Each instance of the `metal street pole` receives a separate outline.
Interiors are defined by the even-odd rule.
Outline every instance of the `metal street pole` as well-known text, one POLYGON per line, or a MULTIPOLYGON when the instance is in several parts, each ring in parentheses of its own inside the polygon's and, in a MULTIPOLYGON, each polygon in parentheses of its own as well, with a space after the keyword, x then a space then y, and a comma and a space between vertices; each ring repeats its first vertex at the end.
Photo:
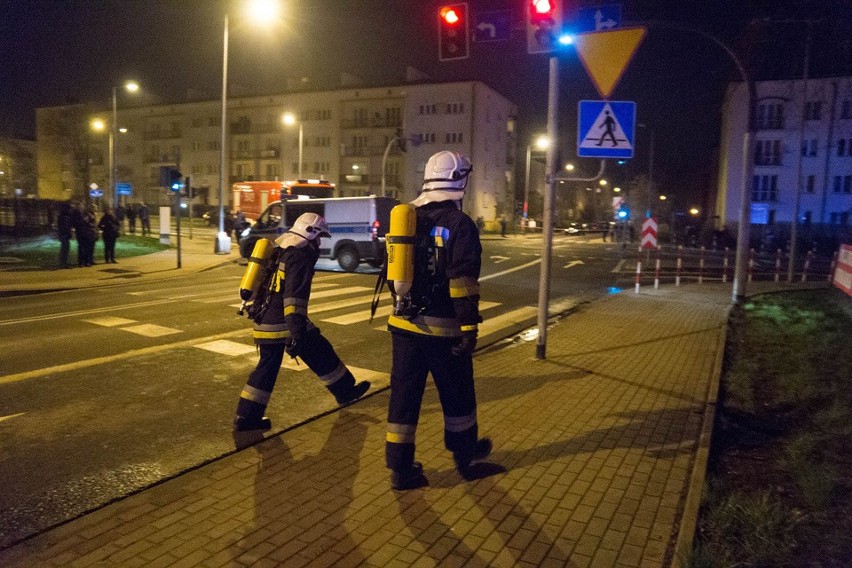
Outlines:
POLYGON ((226 145, 227 141, 226 135, 227 119, 227 92, 228 70, 228 26, 229 22, 227 12, 224 17, 223 54, 222 77, 221 112, 220 168, 220 175, 218 192, 219 208, 219 221, 215 247, 215 252, 219 254, 230 254, 230 236, 225 234, 224 227, 224 189, 226 181, 226 173, 228 169, 226 145))
POLYGON ((530 181, 531 148, 532 147, 528 143, 526 153, 526 169, 525 188, 522 216, 525 232, 526 226, 526 222, 528 215, 528 204, 530 181))
POLYGON ((298 167, 298 179, 303 179, 302 174, 303 150, 303 124, 301 120, 299 121, 298 144, 298 158, 299 162, 298 167))
POLYGON ((800 106, 798 138, 799 142, 797 154, 798 158, 796 166, 795 187, 795 193, 793 201, 793 213, 791 222, 790 245, 787 272, 787 279, 789 283, 793 283, 795 267, 795 260, 797 253, 798 225, 799 221, 800 199, 802 188, 802 155, 801 148, 803 143, 805 118, 804 108, 807 97, 807 86, 809 74, 810 46, 813 22, 808 20, 807 35, 803 66, 802 81, 803 85, 802 102, 800 106))
POLYGON ((557 57, 550 57, 549 64, 549 79, 547 125, 549 143, 546 155, 546 190, 544 198, 542 258, 540 273, 538 304, 538 336, 535 356, 539 359, 545 359, 547 328, 548 309, 550 289, 551 255, 556 179, 555 181, 556 153, 558 145, 557 130, 558 99, 559 93, 558 82, 559 66, 557 57))
POLYGON ((109 167, 110 171, 109 178, 110 189, 112 193, 113 209, 115 212, 118 208, 119 197, 117 192, 116 179, 117 178, 116 165, 115 147, 117 139, 117 87, 112 87, 112 117, 109 138, 109 167))

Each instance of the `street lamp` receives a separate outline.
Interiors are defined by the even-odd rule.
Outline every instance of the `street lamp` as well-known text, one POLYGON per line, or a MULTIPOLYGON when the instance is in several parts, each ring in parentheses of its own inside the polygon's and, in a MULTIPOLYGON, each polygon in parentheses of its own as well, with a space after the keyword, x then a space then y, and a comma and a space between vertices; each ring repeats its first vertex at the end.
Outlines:
MULTIPOLYGON (((526 169, 525 188, 522 217, 525 221, 528 216, 528 203, 530 183, 530 176, 531 154, 533 144, 528 144, 526 152, 526 169)), ((544 135, 541 135, 536 138, 534 144, 537 150, 542 151, 546 150, 551 142, 548 137, 544 135)))
MULTIPOLYGON (((119 198, 117 190, 117 164, 115 147, 117 142, 118 129, 117 122, 117 95, 118 87, 112 87, 112 121, 109 138, 109 182, 113 200, 113 209, 117 210, 119 203, 119 198)), ((124 83, 124 90, 130 93, 137 93, 141 86, 135 81, 129 80, 124 83)))
MULTIPOLYGON (((227 94, 228 72, 229 17, 227 11, 224 15, 223 40, 222 86, 221 99, 221 128, 220 151, 220 175, 218 192, 219 210, 219 221, 215 249, 216 254, 229 254, 231 246, 230 236, 224 230, 224 189, 228 172, 227 151, 227 94)), ((278 2, 271 0, 254 0, 247 5, 247 13, 252 21, 262 24, 267 25, 276 20, 279 10, 278 2)))
POLYGON ((286 125, 291 126, 298 123, 299 130, 298 133, 298 177, 297 179, 302 179, 303 145, 303 125, 302 121, 297 121, 296 116, 291 112, 286 112, 282 117, 282 122, 286 125))

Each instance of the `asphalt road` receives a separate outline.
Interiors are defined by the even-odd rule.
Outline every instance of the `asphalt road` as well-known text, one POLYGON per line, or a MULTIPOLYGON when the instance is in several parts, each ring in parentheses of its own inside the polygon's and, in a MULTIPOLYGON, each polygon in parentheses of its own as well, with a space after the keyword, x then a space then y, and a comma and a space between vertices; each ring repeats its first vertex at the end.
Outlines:
MULTIPOLYGON (((0 489, 0 548, 52 525, 232 451, 248 441, 232 436, 231 422, 240 390, 257 359, 250 337, 250 321, 236 315, 237 289, 244 267, 236 263, 203 273, 155 282, 1 299, 0 330, 4 338, 0 384, 0 477, 6 481, 0 489)), ((311 317, 357 376, 373 381, 374 391, 389 384, 390 342, 385 327, 390 295, 385 294, 378 317, 369 322, 369 305, 376 279, 375 270, 354 274, 337 271, 335 262, 320 261, 310 308, 311 317)), ((536 325, 541 239, 510 238, 484 241, 480 349, 506 339, 536 325)), ((578 237, 558 237, 554 240, 550 313, 560 313, 621 286, 629 287, 632 275, 612 272, 620 266, 621 250, 616 244, 589 243, 578 237)), ((302 363, 288 361, 267 411, 277 432, 337 408, 334 401, 302 363)), ((534 341, 534 333, 522 337, 534 341)))

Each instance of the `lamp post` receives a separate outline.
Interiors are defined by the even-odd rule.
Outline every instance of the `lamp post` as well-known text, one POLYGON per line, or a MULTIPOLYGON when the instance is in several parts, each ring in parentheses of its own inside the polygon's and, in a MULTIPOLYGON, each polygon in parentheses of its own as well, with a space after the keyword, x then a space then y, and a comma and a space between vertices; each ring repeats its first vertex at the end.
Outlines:
MULTIPOLYGON (((119 203, 119 198, 117 190, 117 164, 115 147, 117 143, 118 130, 117 121, 117 95, 118 87, 112 87, 112 117, 109 138, 109 182, 113 200, 113 207, 115 211, 118 207, 119 203)), ((130 93, 135 93, 139 91, 140 87, 136 81, 129 80, 124 83, 124 89, 130 93)))
POLYGON ((532 146, 535 145, 538 150, 543 151, 547 149, 550 142, 547 136, 543 135, 539 135, 536 139, 534 144, 528 144, 526 152, 526 166, 525 189, 522 216, 525 222, 528 216, 528 203, 530 184, 530 178, 531 158, 532 146))
POLYGON ((298 133, 298 162, 297 175, 300 180, 302 179, 303 145, 303 125, 302 121, 297 121, 294 113, 290 112, 286 112, 282 117, 282 120, 285 125, 291 126, 297 123, 299 128, 298 133))
MULTIPOLYGON (((227 152, 227 94, 228 72, 229 20, 227 11, 224 16, 223 39, 221 110, 220 168, 220 175, 218 192, 219 210, 219 217, 218 232, 215 245, 215 253, 220 254, 229 254, 231 247, 231 238, 224 230, 224 190, 228 171, 227 152)), ((248 5, 250 17, 256 22, 267 24, 274 21, 278 10, 277 3, 272 0, 255 0, 248 5)))

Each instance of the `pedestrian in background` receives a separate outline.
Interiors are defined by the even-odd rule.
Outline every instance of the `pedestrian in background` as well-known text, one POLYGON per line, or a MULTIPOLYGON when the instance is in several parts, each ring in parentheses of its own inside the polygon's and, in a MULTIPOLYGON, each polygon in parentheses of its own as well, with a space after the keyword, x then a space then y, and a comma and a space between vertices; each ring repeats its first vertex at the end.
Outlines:
POLYGON ((135 235, 136 229, 136 224, 137 214, 135 205, 132 203, 128 203, 125 210, 128 222, 129 230, 130 233, 135 235))
POLYGON ((94 252, 95 244, 98 238, 97 221, 93 205, 85 207, 81 207, 80 212, 75 228, 78 245, 78 263, 80 266, 87 267, 94 265, 94 252))
POLYGON ((98 228, 100 229, 104 244, 104 257, 105 263, 118 263, 115 259, 115 245, 120 232, 120 225, 111 208, 107 207, 103 215, 98 223, 98 228))
POLYGON ((500 221, 501 237, 506 238, 507 220, 506 222, 505 216, 501 216, 500 221))
POLYGON ((124 234, 124 222, 126 215, 125 208, 120 205, 115 208, 114 214, 119 226, 119 235, 124 234))
POLYGON ((428 247, 414 251, 414 278, 409 292, 401 298, 394 293, 395 306, 406 306, 389 317, 388 326, 392 340, 391 388, 386 439, 386 465, 391 471, 391 487, 396 490, 414 489, 428 484, 421 464, 415 461, 415 436, 427 378, 430 372, 437 388, 444 417, 444 445, 452 453, 457 470, 466 480, 478 475, 471 463, 488 457, 492 448, 491 439, 478 437, 477 415, 472 356, 476 346, 479 317, 479 281, 482 248, 476 224, 460 207, 472 166, 465 156, 449 151, 441 151, 430 157, 425 166, 422 193, 412 202, 417 216, 415 243, 429 243, 428 247))
POLYGON ((70 242, 73 236, 74 220, 72 213, 72 207, 68 202, 64 202, 60 205, 60 209, 57 220, 58 237, 60 241, 59 268, 72 268, 69 262, 70 242))
POLYGON ((138 210, 138 215, 141 225, 142 236, 150 236, 151 229, 150 228, 150 213, 147 205, 144 201, 140 203, 138 210))
POLYGON ((235 431, 264 430, 271 428, 271 420, 264 415, 279 373, 285 352, 293 358, 300 357, 317 376, 339 404, 347 404, 360 398, 371 387, 368 381, 355 382, 353 374, 339 358, 331 344, 308 318, 308 307, 315 265, 318 259, 321 237, 331 237, 325 218, 315 213, 303 213, 294 223, 290 230, 275 240, 278 261, 267 309, 261 314, 255 316, 254 341, 260 352, 260 359, 242 391, 236 412, 234 427, 235 431))

